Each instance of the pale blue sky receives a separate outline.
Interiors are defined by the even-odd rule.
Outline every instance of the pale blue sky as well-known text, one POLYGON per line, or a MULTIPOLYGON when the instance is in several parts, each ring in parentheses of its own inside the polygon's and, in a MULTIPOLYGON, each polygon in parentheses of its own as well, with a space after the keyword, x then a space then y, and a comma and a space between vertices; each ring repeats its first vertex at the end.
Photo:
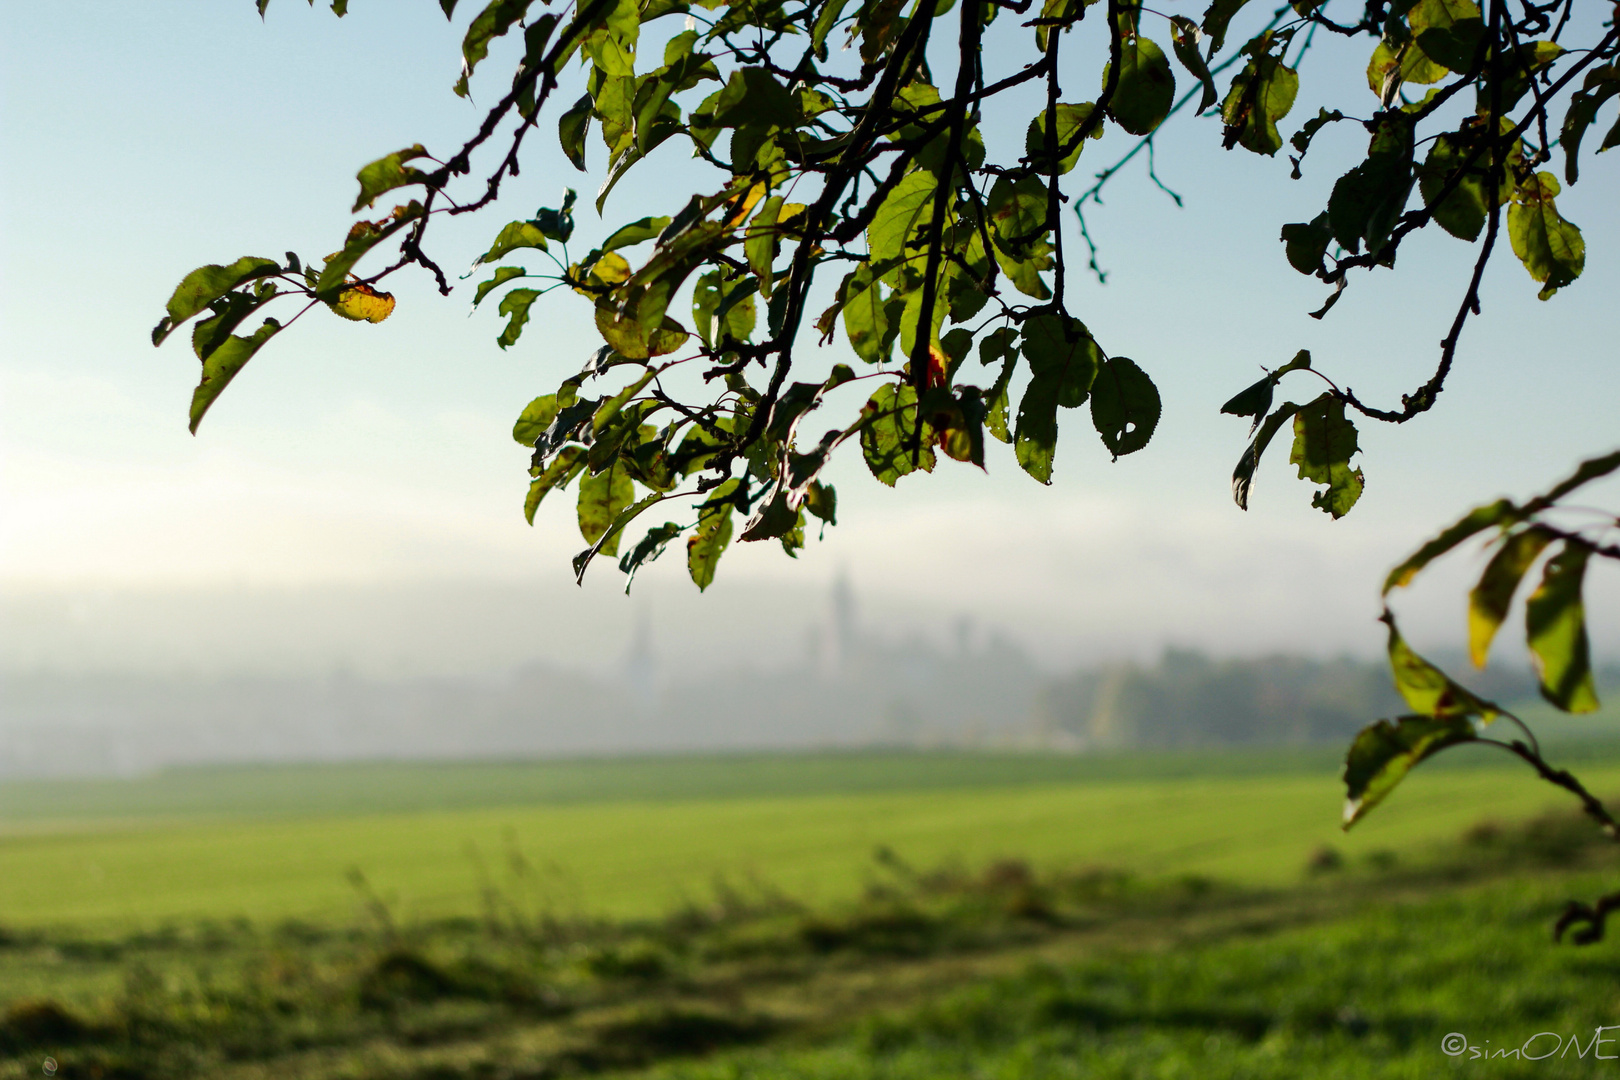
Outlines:
MULTIPOLYGON (((447 154, 481 114, 451 94, 461 31, 447 27, 432 0, 356 0, 349 18, 279 0, 262 23, 248 0, 53 3, 10 10, 0 72, 0 587, 12 593, 477 580, 518 582, 562 593, 579 539, 564 503, 549 504, 531 531, 520 516, 526 458, 507 433, 521 405, 577 368, 595 337, 584 306, 561 294, 540 306, 521 344, 501 353, 493 312, 467 319, 468 290, 439 301, 423 276, 393 278, 399 309, 383 326, 353 325, 316 312, 254 360, 191 438, 184 420, 197 363, 180 340, 154 352, 146 338, 176 280, 198 264, 295 249, 309 259, 331 251, 348 226, 358 166, 416 140, 447 154)), ((1040 488, 999 452, 987 476, 955 463, 887 492, 852 457, 836 469, 842 523, 794 563, 770 546, 732 551, 711 594, 714 610, 744 610, 761 585, 819 587, 838 569, 916 616, 965 611, 1020 632, 1052 655, 1138 650, 1175 640, 1227 651, 1376 649, 1376 584, 1387 565, 1463 509, 1501 493, 1527 494, 1616 440, 1613 299, 1620 294, 1620 222, 1612 156, 1592 159, 1561 206, 1586 231, 1587 275, 1547 305, 1504 247, 1440 408, 1404 429, 1363 426, 1367 494, 1348 520, 1334 523, 1312 507, 1279 439, 1263 468, 1248 515, 1231 506, 1227 482, 1246 428, 1216 411, 1225 398, 1302 347, 1366 399, 1390 404, 1430 374, 1472 251, 1438 234, 1403 249, 1399 273, 1358 281, 1325 323, 1307 319, 1323 290, 1285 265, 1276 229, 1314 214, 1364 136, 1347 124, 1322 136, 1299 183, 1288 180, 1286 163, 1218 149, 1218 124, 1180 116, 1164 134, 1159 173, 1188 199, 1179 212, 1131 166, 1091 217, 1111 279, 1100 288, 1073 265, 1071 306, 1112 352, 1132 356, 1157 379, 1166 400, 1159 436, 1145 452, 1111 465, 1082 411, 1067 418, 1052 488, 1040 488)), ((548 122, 500 211, 441 229, 443 265, 463 269, 501 223, 597 182, 565 165, 548 122)), ((674 210, 689 171, 673 142, 614 193, 609 220, 674 210)), ((1309 59, 1301 102, 1282 127, 1291 134, 1327 85, 1355 84, 1364 56, 1334 53, 1332 42, 1309 59)), ((1461 628, 1455 575, 1413 601, 1415 617, 1439 639, 1461 628)), ((637 585, 669 610, 693 610, 680 559, 666 558, 637 585)), ((615 626, 627 618, 616 569, 602 565, 585 598, 615 626)), ((1114 135, 1087 148, 1069 191, 1126 145, 1114 135)), ((1065 97, 1090 99, 1097 69, 1075 50, 1065 97)), ((992 141, 1022 140, 1023 118, 988 125, 992 141)), ((581 200, 582 243, 607 228, 581 200)), ((1599 616, 1599 647, 1613 651, 1615 618, 1599 616)), ((1005 44, 991 44, 991 65, 1015 63, 1005 44)), ((1298 401, 1318 391, 1303 380, 1283 385, 1298 401)))

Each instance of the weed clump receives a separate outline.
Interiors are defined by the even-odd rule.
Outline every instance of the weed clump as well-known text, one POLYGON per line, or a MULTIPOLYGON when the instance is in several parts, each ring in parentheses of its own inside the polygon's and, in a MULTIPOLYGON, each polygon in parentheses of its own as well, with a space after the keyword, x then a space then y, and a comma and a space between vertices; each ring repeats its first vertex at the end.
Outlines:
POLYGON ((667 1005, 637 1009, 629 1014, 594 1026, 584 1042, 567 1053, 559 1065, 581 1071, 592 1072, 638 1067, 663 1059, 700 1056, 725 1048, 760 1042, 775 1032, 778 1026, 767 1018, 734 1014, 687 1006, 667 1005))
POLYGON ((0 1042, 6 1050, 14 1052, 31 1049, 69 1047, 87 1041, 94 1033, 92 1027, 55 1000, 18 1000, 9 1006, 0 1020, 0 1042))

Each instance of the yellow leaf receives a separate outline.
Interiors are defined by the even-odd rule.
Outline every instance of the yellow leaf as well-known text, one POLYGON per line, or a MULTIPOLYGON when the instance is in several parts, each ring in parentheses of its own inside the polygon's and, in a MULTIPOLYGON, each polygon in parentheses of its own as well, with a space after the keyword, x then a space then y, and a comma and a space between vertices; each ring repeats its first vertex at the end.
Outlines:
POLYGON ((328 305, 333 312, 346 319, 379 323, 385 320, 392 312, 395 306, 395 300, 391 293, 380 292, 367 285, 358 284, 341 292, 337 299, 328 305))
POLYGON ((615 252, 609 252, 601 257, 592 267, 592 276, 610 284, 622 283, 633 275, 627 260, 615 252))

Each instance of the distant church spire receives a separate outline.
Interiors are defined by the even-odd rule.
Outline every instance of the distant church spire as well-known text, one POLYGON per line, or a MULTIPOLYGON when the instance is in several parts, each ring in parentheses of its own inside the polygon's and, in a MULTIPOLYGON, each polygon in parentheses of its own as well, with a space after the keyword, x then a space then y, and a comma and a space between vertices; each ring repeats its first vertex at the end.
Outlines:
POLYGON ((626 689, 640 710, 647 713, 655 711, 658 699, 658 666, 653 644, 653 635, 647 611, 644 607, 637 609, 636 619, 630 645, 624 662, 624 680, 626 689))
POLYGON ((830 601, 831 611, 832 650, 834 665, 839 668, 846 668, 858 649, 858 628, 856 603, 851 583, 847 571, 841 568, 833 582, 830 601))

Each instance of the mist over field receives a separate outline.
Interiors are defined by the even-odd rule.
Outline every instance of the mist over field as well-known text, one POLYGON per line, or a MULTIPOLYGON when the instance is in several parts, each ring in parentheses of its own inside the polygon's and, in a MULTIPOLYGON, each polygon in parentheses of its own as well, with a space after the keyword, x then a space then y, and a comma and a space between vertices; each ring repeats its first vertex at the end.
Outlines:
MULTIPOLYGON (((1228 746, 1343 745, 1370 720, 1403 711, 1381 657, 1273 651, 1238 653, 1186 647, 1046 650, 1008 627, 862 594, 841 575, 823 591, 762 585, 696 601, 664 590, 613 605, 613 598, 488 585, 317 590, 113 593, 31 597, 8 606, 2 621, 7 663, 0 671, 0 777, 133 776, 176 765, 404 760, 452 760, 878 747, 1036 749, 1065 753, 1228 746)), ((1474 679, 1477 690, 1507 702, 1535 697, 1527 669, 1505 658, 1474 679)))

